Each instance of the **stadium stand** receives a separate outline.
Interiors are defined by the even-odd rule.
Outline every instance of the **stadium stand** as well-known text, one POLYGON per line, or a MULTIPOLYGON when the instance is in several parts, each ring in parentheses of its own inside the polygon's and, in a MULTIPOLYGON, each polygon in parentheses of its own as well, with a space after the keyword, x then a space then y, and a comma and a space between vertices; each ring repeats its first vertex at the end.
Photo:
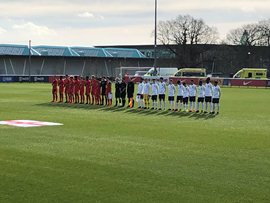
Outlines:
POLYGON ((37 51, 42 56, 66 56, 70 57, 75 56, 81 56, 69 47, 52 46, 34 46, 33 49, 37 51))
POLYGON ((142 54, 139 50, 135 49, 121 48, 105 48, 105 52, 106 51, 112 55, 113 57, 128 58, 146 58, 146 56, 142 54))
POLYGON ((73 50, 81 56, 84 57, 82 56, 89 57, 113 57, 110 53, 106 52, 106 50, 102 48, 86 47, 72 47, 72 51, 73 50))
POLYGON ((30 55, 29 48, 25 45, 0 45, 0 75, 18 75, 22 76, 33 75, 37 76, 48 75, 63 75, 67 74, 72 75, 90 75, 94 74, 98 76, 106 75, 109 76, 117 76, 117 69, 122 66, 133 66, 131 67, 150 66, 153 64, 153 60, 146 57, 137 49, 121 48, 111 48, 81 47, 48 46, 32 46, 30 55))
MULTIPOLYGON (((0 43, 0 55, 4 55, 19 56, 28 56, 29 54, 29 50, 28 46, 24 45, 1 45, 0 43)), ((32 49, 31 50, 31 55, 35 56, 39 56, 40 55, 36 50, 32 49)))

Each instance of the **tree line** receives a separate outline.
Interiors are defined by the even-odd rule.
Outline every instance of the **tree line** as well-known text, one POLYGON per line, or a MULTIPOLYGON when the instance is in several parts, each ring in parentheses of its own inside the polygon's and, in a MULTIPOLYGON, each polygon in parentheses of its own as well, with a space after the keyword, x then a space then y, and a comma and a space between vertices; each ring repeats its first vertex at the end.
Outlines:
POLYGON ((197 19, 189 15, 180 15, 175 18, 170 20, 162 21, 158 22, 158 33, 157 37, 159 42, 164 45, 170 45, 205 44, 219 44, 217 43, 232 45, 257 46, 270 46, 270 19, 261 21, 257 23, 247 24, 240 27, 232 30, 227 34, 226 38, 219 42, 219 35, 216 27, 213 27, 206 24, 203 19, 197 19))

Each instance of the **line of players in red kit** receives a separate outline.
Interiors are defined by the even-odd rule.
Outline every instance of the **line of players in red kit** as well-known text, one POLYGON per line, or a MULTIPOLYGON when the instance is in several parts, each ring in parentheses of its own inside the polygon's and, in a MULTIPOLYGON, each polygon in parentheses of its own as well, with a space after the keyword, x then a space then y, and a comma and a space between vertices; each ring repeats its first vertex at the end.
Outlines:
POLYGON ((112 106, 112 85, 111 81, 107 78, 103 77, 99 79, 94 76, 91 76, 91 79, 88 75, 85 79, 83 77, 75 76, 70 76, 66 75, 65 79, 61 75, 59 79, 55 77, 52 83, 52 94, 53 98, 52 102, 56 102, 63 103, 65 97, 65 103, 86 104, 99 105, 103 105, 112 106))

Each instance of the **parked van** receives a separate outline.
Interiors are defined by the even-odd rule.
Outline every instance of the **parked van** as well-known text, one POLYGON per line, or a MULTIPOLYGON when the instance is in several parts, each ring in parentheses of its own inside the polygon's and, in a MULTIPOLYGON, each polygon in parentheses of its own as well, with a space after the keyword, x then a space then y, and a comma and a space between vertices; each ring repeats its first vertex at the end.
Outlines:
POLYGON ((144 76, 148 71, 136 71, 134 77, 144 76))
POLYGON ((177 73, 176 72, 174 76, 179 77, 206 77, 206 69, 202 68, 182 68, 184 69, 180 69, 177 73))
POLYGON ((156 68, 156 71, 157 71, 155 74, 155 69, 153 68, 152 68, 143 76, 146 77, 156 77, 154 76, 163 77, 170 77, 175 75, 175 74, 178 70, 178 68, 156 68))
POLYGON ((244 78, 251 79, 267 79, 267 69, 263 69, 249 68, 243 68, 234 75, 233 78, 237 78, 246 79, 244 78))

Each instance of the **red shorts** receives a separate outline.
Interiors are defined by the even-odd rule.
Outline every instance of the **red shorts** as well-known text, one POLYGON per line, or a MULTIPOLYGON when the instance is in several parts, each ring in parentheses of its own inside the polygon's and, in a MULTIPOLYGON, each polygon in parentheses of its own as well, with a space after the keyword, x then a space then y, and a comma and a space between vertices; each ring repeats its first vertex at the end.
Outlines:
POLYGON ((52 89, 52 94, 57 94, 57 89, 52 89))
POLYGON ((79 89, 75 89, 75 94, 79 94, 80 89, 79 91, 79 89))
POLYGON ((90 88, 88 89, 87 87, 86 90, 85 95, 88 96, 90 95, 90 88))
POLYGON ((100 92, 96 92, 95 96, 98 97, 100 97, 100 92))
POLYGON ((83 96, 84 94, 84 90, 82 91, 80 91, 80 95, 83 96))
POLYGON ((73 95, 75 91, 74 92, 74 88, 71 88, 69 92, 69 94, 73 95))
POLYGON ((64 88, 60 88, 59 90, 59 94, 63 94, 64 92, 64 88))

